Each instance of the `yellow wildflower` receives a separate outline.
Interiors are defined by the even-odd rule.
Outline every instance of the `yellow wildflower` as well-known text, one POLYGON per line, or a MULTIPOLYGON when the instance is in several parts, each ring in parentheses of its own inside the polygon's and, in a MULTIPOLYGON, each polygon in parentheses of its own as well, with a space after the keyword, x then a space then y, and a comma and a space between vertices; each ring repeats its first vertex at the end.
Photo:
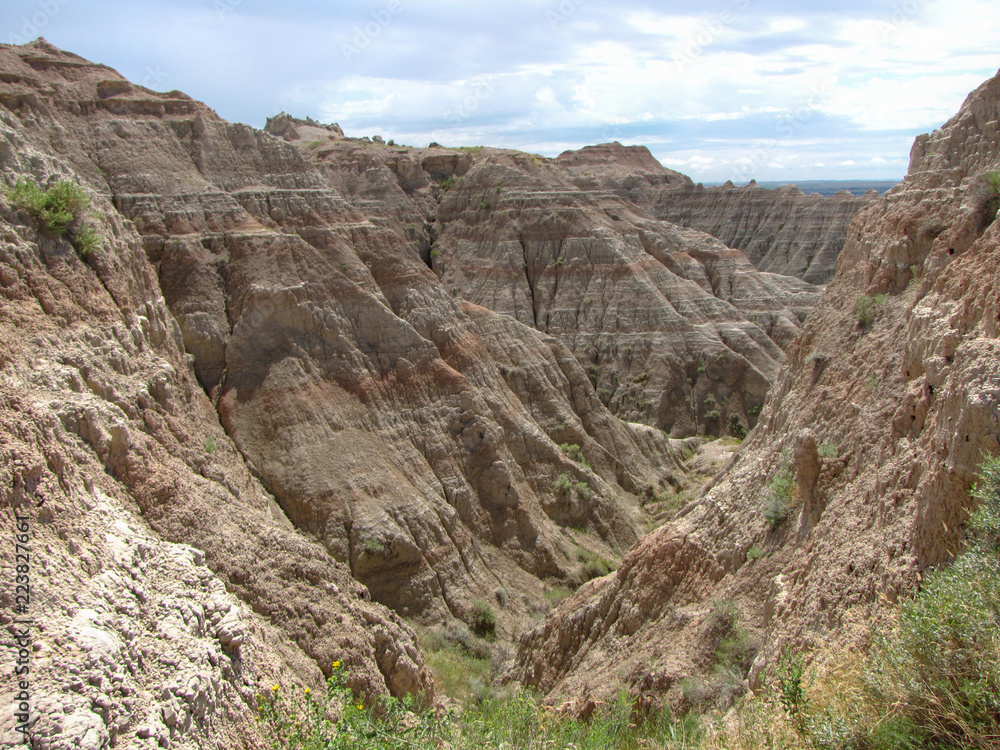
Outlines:
POLYGON ((339 669, 341 665, 341 661, 340 660, 336 660, 332 662, 332 668, 335 669, 339 669))
POLYGON ((279 691, 279 685, 276 684, 272 686, 272 691, 276 693, 279 691))
POLYGON ((310 695, 311 692, 311 688, 307 687, 304 690, 304 692, 306 696, 310 695))

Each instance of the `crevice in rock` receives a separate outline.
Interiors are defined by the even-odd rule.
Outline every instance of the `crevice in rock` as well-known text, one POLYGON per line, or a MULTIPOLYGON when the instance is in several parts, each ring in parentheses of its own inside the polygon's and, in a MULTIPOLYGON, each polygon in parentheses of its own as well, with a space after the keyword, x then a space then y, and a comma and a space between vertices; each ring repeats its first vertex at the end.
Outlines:
POLYGON ((522 254, 524 271, 529 291, 532 311, 533 327, 538 330, 538 309, 536 299, 536 284, 537 280, 533 269, 533 265, 529 263, 528 256, 527 246, 522 233, 518 231, 518 240, 522 250, 522 254))

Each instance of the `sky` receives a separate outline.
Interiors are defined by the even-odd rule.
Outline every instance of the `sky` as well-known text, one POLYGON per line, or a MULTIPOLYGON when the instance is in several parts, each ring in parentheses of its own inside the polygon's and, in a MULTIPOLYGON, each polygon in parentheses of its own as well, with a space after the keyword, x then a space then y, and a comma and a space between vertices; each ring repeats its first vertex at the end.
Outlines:
POLYGON ((24 43, 41 36, 57 46, 116 69, 132 81, 159 91, 178 89, 208 104, 222 117, 260 127, 278 111, 340 124, 348 136, 380 135, 406 145, 501 146, 551 156, 589 144, 613 141, 647 146, 664 165, 704 182, 827 179, 901 179, 915 135, 938 128, 958 110, 967 95, 1000 68, 1000 18, 994 0, 710 0, 700 3, 587 0, 507 0, 503 2, 399 0, 354 1, 285 0, 281 4, 255 0, 0 0, 0 43, 24 43))

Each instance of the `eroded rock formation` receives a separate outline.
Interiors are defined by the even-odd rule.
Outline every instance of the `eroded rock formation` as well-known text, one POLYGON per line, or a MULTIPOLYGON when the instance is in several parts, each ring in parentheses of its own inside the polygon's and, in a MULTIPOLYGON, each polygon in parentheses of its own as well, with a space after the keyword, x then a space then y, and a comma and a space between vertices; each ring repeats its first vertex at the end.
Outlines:
POLYGON ((616 194, 655 218, 708 233, 729 247, 738 249, 760 270, 799 278, 814 284, 827 284, 834 275, 837 260, 846 240, 848 227, 855 214, 878 197, 874 190, 860 197, 843 190, 834 196, 807 195, 795 186, 772 189, 761 188, 754 183, 738 188, 729 183, 723 186, 706 188, 695 184, 688 177, 662 167, 644 147, 611 143, 565 152, 555 161, 575 174, 578 184, 594 186, 616 194))
POLYGON ((736 464, 676 520, 647 537, 627 555, 616 574, 590 583, 559 608, 542 627, 523 637, 515 677, 561 698, 578 700, 580 711, 620 683, 639 693, 680 695, 679 680, 695 674, 710 680, 720 604, 736 610, 760 651, 745 676, 752 688, 784 645, 807 649, 829 638, 846 638, 851 626, 918 587, 922 571, 951 559, 960 548, 975 474, 983 458, 1000 452, 1000 225, 996 221, 1000 198, 989 178, 1000 166, 1000 75, 971 94, 959 114, 940 129, 915 141, 907 180, 857 214, 834 279, 793 345, 757 428, 741 448, 736 464), (776 510, 785 499, 787 519, 772 528, 761 511, 769 501, 776 510), (794 479, 783 498, 774 480, 788 469, 794 479))
POLYGON ((657 193, 648 210, 657 218, 695 228, 713 235, 729 246, 740 249, 757 269, 797 277, 814 284, 826 284, 834 277, 838 257, 846 241, 848 228, 854 216, 879 196, 872 190, 860 197, 843 190, 832 197, 804 193, 795 186, 766 189, 753 184, 737 188, 730 184, 717 187, 687 187, 657 193))
POLYGON ((661 428, 676 436, 703 432, 721 434, 752 424, 788 346, 817 297, 817 288, 788 277, 756 271, 743 255, 706 234, 656 220, 629 197, 600 185, 584 166, 596 161, 595 170, 660 188, 690 182, 686 177, 662 168, 643 147, 601 146, 551 159, 492 148, 458 150, 392 147, 366 139, 346 139, 322 126, 281 115, 268 127, 291 141, 358 208, 409 241, 450 295, 504 314, 561 341, 576 357, 604 401, 617 416, 661 428))

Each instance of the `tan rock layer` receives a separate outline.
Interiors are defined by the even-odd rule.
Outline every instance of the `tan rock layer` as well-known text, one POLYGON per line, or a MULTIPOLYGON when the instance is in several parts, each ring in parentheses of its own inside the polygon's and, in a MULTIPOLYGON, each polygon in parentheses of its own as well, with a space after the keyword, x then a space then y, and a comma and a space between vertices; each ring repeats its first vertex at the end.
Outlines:
POLYGON ((550 690, 553 699, 597 700, 613 688, 609 680, 595 681, 594 674, 612 674, 633 691, 679 697, 678 680, 692 676, 710 683, 713 664, 710 628, 714 603, 730 603, 761 651, 745 677, 752 688, 786 644, 804 652, 828 638, 851 638, 852 623, 872 618, 885 604, 916 591, 923 572, 951 559, 960 549, 977 465, 1000 452, 1000 229, 996 219, 999 202, 987 176, 999 169, 1000 75, 981 86, 942 129, 917 140, 907 180, 859 213, 852 225, 836 277, 793 344, 756 430, 742 446, 736 464, 674 523, 647 538, 627 556, 629 570, 648 567, 653 578, 639 586, 626 584, 622 572, 594 583, 522 641, 514 677, 550 690), (678 538, 723 571, 717 582, 706 580, 704 564, 678 583, 657 561, 677 548, 678 538), (772 480, 787 467, 795 476, 787 520, 772 530, 761 511, 774 493, 772 480), (634 623, 629 613, 658 595, 656 610, 634 623), (870 322, 855 312, 859 298, 869 307, 870 322), (693 599, 682 592, 697 589, 693 599))

